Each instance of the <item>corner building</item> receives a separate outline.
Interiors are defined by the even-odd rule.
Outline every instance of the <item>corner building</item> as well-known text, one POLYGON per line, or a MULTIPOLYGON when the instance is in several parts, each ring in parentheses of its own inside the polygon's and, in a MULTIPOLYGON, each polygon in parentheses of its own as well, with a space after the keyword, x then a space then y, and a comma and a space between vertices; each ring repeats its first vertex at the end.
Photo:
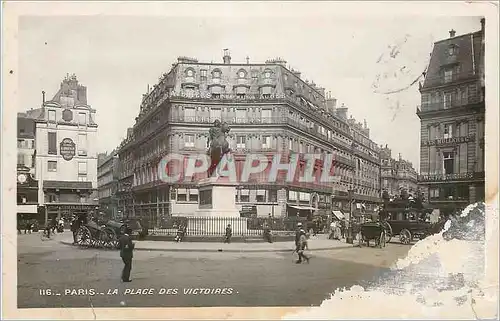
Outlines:
POLYGON ((450 31, 450 38, 435 42, 425 79, 420 89, 422 104, 417 110, 417 114, 421 120, 420 172, 419 183, 428 189, 428 199, 431 204, 445 214, 465 207, 470 203, 484 201, 485 191, 485 154, 484 147, 485 125, 484 78, 484 19, 481 19, 481 31, 455 36, 455 30, 450 31))
MULTIPOLYGON (((292 152, 303 153, 334 154, 333 171, 341 180, 335 183, 313 183, 285 182, 286 172, 280 172, 277 183, 268 183, 262 175, 240 185, 237 190, 236 201, 243 216, 306 216, 331 212, 331 198, 333 191, 346 191, 351 188, 355 166, 351 152, 353 139, 348 123, 336 115, 336 99, 325 96, 325 90, 301 78, 300 72, 285 68, 286 62, 281 59, 271 60, 261 64, 231 63, 229 52, 225 52, 222 63, 201 63, 194 59, 181 57, 150 91, 144 95, 136 123, 128 132, 118 151, 122 169, 119 186, 123 211, 126 216, 143 217, 156 224, 165 216, 192 215, 198 207, 198 192, 195 182, 168 184, 158 180, 157 166, 162 157, 169 153, 177 153, 186 155, 206 153, 208 132, 216 118, 226 122, 232 127, 228 138, 237 169, 241 171, 245 155, 249 153, 261 153, 269 157, 277 153, 288 155, 292 152)), ((317 164, 315 174, 320 175, 321 165, 317 164)))
POLYGON ((27 111, 28 116, 34 120, 36 125, 35 135, 36 161, 35 175, 39 183, 38 198, 39 205, 44 213, 45 220, 62 217, 69 219, 72 214, 86 214, 96 210, 97 184, 97 125, 94 121, 96 110, 87 104, 86 87, 79 84, 75 75, 68 76, 61 83, 60 88, 51 100, 45 102, 45 92, 43 92, 43 103, 41 108, 27 111))

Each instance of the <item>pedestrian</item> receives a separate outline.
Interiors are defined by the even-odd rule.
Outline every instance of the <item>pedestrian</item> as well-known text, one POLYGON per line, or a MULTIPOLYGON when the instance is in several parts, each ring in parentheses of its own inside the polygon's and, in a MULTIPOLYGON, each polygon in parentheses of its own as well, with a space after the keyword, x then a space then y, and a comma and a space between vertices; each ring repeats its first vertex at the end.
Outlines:
POLYGON ((269 243, 273 243, 270 229, 269 225, 267 223, 264 225, 264 229, 263 234, 265 240, 269 243))
POLYGON ((56 217, 53 217, 50 222, 50 229, 51 229, 53 234, 55 234, 55 233, 57 226, 57 222, 56 217))
POLYGON ((230 243, 231 241, 232 233, 232 229, 231 224, 228 224, 226 228, 225 235, 224 243, 230 243))
POLYGON ((77 237, 78 231, 80 228, 81 223, 80 219, 75 216, 74 216, 72 221, 71 224, 71 229, 73 236, 73 244, 77 244, 77 237))
POLYGON ((304 256, 304 251, 307 246, 307 238, 306 233, 302 226, 302 223, 299 222, 297 225, 297 229, 296 233, 295 238, 296 251, 298 255, 298 259, 295 264, 299 264, 302 263, 303 259, 308 263, 309 263, 310 258, 305 255, 304 256))
POLYGON ((124 266, 122 271, 121 280, 124 282, 131 282, 130 276, 132 265, 133 252, 135 245, 132 241, 131 235, 131 229, 127 226, 125 230, 125 234, 122 235, 119 240, 120 253, 124 266))
POLYGON ((30 235, 31 233, 32 225, 30 220, 26 221, 24 232, 24 234, 27 234, 27 231, 30 235))
POLYGON ((341 238, 343 239, 345 238, 346 228, 346 223, 345 219, 341 220, 340 222, 341 238))
POLYGON ((22 225, 21 220, 18 219, 17 222, 17 228, 18 234, 22 234, 21 230, 22 226, 20 225, 22 225))

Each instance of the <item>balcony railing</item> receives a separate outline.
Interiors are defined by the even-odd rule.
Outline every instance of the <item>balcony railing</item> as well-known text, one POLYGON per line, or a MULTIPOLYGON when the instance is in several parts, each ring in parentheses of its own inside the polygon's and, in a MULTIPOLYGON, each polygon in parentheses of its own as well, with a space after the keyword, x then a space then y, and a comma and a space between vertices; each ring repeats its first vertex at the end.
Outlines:
POLYGON ((417 113, 435 111, 442 110, 446 110, 455 108, 465 106, 472 104, 477 104, 482 102, 481 96, 477 95, 473 95, 475 96, 470 96, 465 99, 459 99, 453 98, 448 101, 442 101, 435 103, 431 103, 423 104, 417 107, 417 113))
POLYGON ((464 173, 443 174, 421 175, 418 177, 419 182, 437 182, 458 181, 482 180, 484 180, 485 176, 485 172, 466 172, 464 173))
POLYGON ((424 83, 424 88, 447 85, 452 84, 456 82, 477 78, 479 79, 479 72, 467 71, 469 72, 453 73, 447 76, 443 75, 431 77, 426 77, 424 83))
POLYGON ((475 140, 475 135, 470 135, 468 136, 462 136, 447 138, 443 138, 425 141, 422 141, 422 146, 435 146, 450 145, 464 143, 471 142, 475 140))
POLYGON ((333 137, 327 138, 327 135, 321 134, 316 128, 308 126, 290 117, 251 117, 240 118, 230 117, 222 117, 222 119, 218 117, 188 116, 184 116, 173 116, 169 119, 172 122, 188 123, 197 124, 212 124, 216 119, 220 119, 225 122, 231 125, 236 125, 240 124, 245 125, 267 124, 282 125, 288 125, 302 130, 322 140, 333 142, 350 149, 350 144, 340 139, 333 137))

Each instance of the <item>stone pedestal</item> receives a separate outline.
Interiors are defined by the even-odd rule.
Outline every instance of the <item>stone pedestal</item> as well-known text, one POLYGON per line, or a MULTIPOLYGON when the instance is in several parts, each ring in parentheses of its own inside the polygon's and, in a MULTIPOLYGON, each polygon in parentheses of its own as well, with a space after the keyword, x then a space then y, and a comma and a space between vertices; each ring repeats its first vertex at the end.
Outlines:
POLYGON ((216 178, 209 178, 200 181, 198 185, 199 195, 199 202, 198 209, 193 216, 188 218, 188 233, 211 235, 224 235, 227 225, 231 224, 233 236, 244 234, 247 230, 247 218, 241 218, 235 202, 236 188, 237 184, 229 182, 222 182, 216 178))

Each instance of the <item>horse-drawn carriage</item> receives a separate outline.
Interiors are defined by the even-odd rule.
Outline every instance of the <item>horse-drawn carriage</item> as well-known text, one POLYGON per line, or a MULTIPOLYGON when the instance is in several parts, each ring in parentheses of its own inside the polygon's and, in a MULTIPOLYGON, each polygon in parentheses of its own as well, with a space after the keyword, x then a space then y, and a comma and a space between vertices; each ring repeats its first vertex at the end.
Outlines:
POLYGON ((411 244, 411 242, 417 239, 422 239, 434 233, 435 225, 430 220, 430 214, 433 209, 413 207, 411 203, 406 205, 395 202, 396 203, 387 204, 379 213, 379 218, 384 226, 386 233, 386 242, 390 242, 391 238, 399 235, 399 241, 403 244, 411 244))
POLYGON ((359 225, 359 232, 357 238, 361 248, 365 242, 368 247, 370 246, 370 240, 374 240, 376 247, 382 248, 386 246, 386 240, 387 230, 386 232, 387 226, 382 222, 367 222, 359 225))
POLYGON ((126 224, 113 221, 109 221, 102 225, 97 224, 95 221, 90 221, 85 224, 81 225, 77 233, 77 244, 81 246, 88 247, 101 247, 113 249, 117 249, 119 245, 118 238, 125 233, 126 224))

